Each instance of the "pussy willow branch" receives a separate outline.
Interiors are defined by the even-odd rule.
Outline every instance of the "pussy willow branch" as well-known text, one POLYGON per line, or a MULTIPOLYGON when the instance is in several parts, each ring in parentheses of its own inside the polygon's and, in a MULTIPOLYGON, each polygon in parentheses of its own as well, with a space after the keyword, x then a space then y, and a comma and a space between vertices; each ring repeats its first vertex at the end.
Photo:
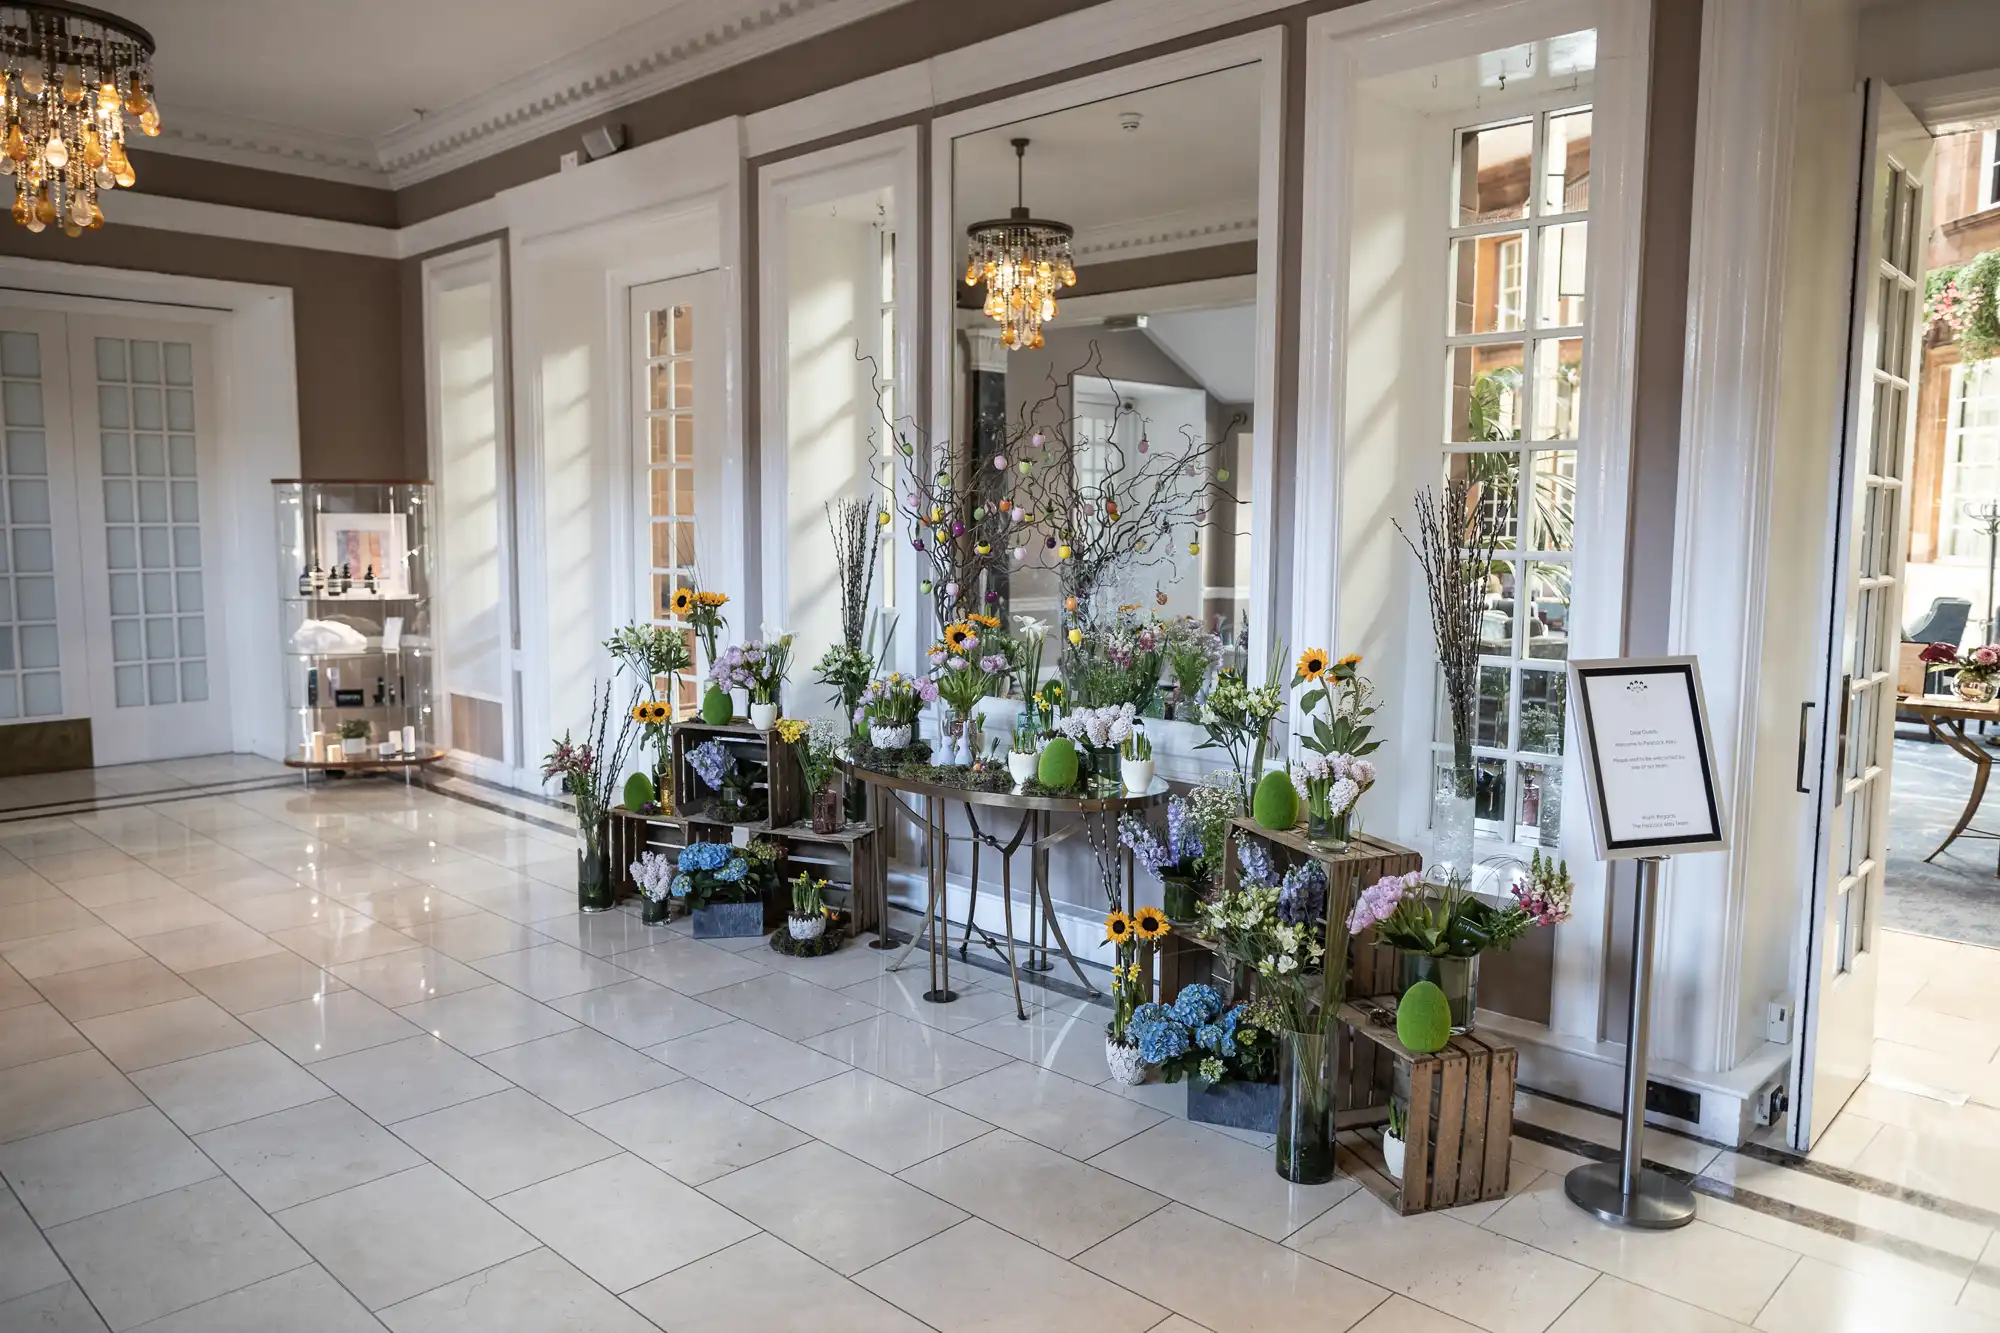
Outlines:
POLYGON ((879 550, 875 504, 845 496, 825 505, 839 582, 843 642, 852 650, 863 651, 869 604, 879 550))
POLYGON ((1454 733, 1455 759, 1467 759, 1473 741, 1478 691, 1480 625, 1484 607, 1484 585, 1499 538, 1496 521, 1481 500, 1482 490, 1463 478, 1451 478, 1441 490, 1422 488, 1414 496, 1416 539, 1396 521, 1397 530, 1412 549, 1424 572, 1434 633, 1454 733))

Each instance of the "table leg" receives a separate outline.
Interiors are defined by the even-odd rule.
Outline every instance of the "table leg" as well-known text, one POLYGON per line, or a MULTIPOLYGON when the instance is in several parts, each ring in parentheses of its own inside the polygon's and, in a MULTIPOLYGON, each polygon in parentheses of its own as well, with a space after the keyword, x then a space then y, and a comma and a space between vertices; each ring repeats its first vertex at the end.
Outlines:
POLYGON ((1045 922, 1054 932, 1057 945, 1064 959, 1068 962, 1079 981, 1094 999, 1102 994, 1081 970, 1063 936, 1046 880, 1039 885, 1045 922))
POLYGON ((1042 811, 1034 815, 1035 823, 1031 848, 1031 889, 1029 903, 1028 942, 1028 960, 1021 966, 1026 970, 1039 973, 1053 970, 1054 965, 1048 956, 1048 915, 1038 911, 1040 899, 1046 898, 1048 878, 1048 853, 1041 847, 1047 816, 1042 811))
MULTIPOLYGON (((926 797, 924 812, 916 817, 923 823, 926 855, 926 898, 923 923, 892 961, 885 967, 885 971, 898 971, 906 964, 911 952, 930 935, 936 905, 934 900, 939 876, 935 873, 938 835, 939 831, 932 820, 933 802, 926 797)), ((887 905, 885 888, 883 931, 887 929, 887 905)))
POLYGON ((1003 856, 1002 863, 1003 914, 1007 945, 1008 963, 1018 1018, 1024 1021, 1026 1017, 1020 991, 1019 969, 1016 962, 1011 910, 1011 856, 1003 856))
POLYGON ((949 931, 947 887, 948 843, 945 833, 943 800, 939 798, 926 797, 926 817, 935 833, 930 899, 935 913, 927 929, 931 936, 931 972, 933 987, 922 996, 928 1002, 941 1004, 955 1001, 959 997, 949 986, 949 931))
POLYGON ((970 889, 967 915, 960 945, 961 961, 967 960, 970 936, 972 932, 980 879, 980 840, 976 828, 971 843, 970 889))
POLYGON ((1963 722, 1955 719, 1950 722, 1949 733, 1939 727, 1936 718, 1926 715, 1926 724, 1934 737, 1973 763, 1975 770, 1973 784, 1966 804, 1953 828, 1936 849, 1924 859, 1928 863, 1949 847, 1964 831, 1978 812, 1983 799, 1992 766, 1992 757, 1986 749, 1965 737, 1963 722))

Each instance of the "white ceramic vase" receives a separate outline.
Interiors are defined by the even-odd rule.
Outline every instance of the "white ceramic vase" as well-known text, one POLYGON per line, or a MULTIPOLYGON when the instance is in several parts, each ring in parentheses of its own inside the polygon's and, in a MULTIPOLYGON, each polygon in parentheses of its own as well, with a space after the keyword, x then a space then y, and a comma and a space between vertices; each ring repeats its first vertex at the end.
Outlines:
POLYGON ((1150 788, 1154 777, 1155 761, 1151 758, 1135 760, 1120 757, 1120 772, 1122 784, 1128 793, 1141 794, 1150 788))
POLYGON ((775 703, 762 703, 752 702, 748 708, 748 714, 751 725, 758 730, 768 731, 773 728, 780 715, 780 706, 775 703))
POLYGON ((1038 771, 1039 755, 1033 752, 1025 753, 1010 751, 1007 758, 1008 771, 1017 788, 1036 778, 1038 771))
POLYGON ((826 921, 824 914, 814 913, 805 916, 789 915, 787 925, 789 936, 796 941, 808 941, 820 938, 825 933, 826 921))
POLYGON ((1137 1046, 1118 1043, 1107 1034, 1105 1041, 1105 1052, 1108 1070, 1114 1080, 1125 1085, 1134 1086, 1144 1082, 1146 1067, 1137 1046))
POLYGON ((1400 1181, 1403 1176, 1406 1144, 1404 1140, 1385 1132, 1382 1141, 1385 1170, 1390 1178, 1400 1181))
POLYGON ((910 723, 896 725, 878 724, 871 725, 870 734, 873 743, 877 748, 890 751, 905 749, 910 743, 913 729, 910 723))

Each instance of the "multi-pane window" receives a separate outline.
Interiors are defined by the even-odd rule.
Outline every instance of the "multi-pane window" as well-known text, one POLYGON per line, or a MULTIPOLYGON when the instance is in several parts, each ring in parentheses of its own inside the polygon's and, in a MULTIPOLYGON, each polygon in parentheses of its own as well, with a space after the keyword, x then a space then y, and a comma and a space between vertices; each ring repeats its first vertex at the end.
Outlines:
POLYGON ((0 450, 0 559, 0 720, 57 715, 63 711, 60 672, 48 447, 45 425, 39 336, 31 332, 0 332, 0 421, 4 421, 4 450, 0 450))
POLYGON ((2000 498, 2000 372, 1993 361, 1953 365, 1950 371, 1941 493, 1942 554, 1952 558, 1985 560, 1989 541, 1976 515, 1978 507, 2000 498))
MULTIPOLYGON (((680 303, 647 312, 645 323, 644 375, 647 421, 650 566, 648 619, 656 623, 682 625, 671 604, 676 589, 697 587, 695 527, 695 313, 692 304, 680 303)), ((693 675, 683 678, 681 705, 693 706, 693 675)))
POLYGON ((2000 206, 2000 131, 1989 129, 1981 133, 1980 144, 1978 191, 1978 209, 1984 209, 2000 206))
POLYGON ((99 337, 94 340, 102 468, 115 705, 122 708, 206 701, 208 694, 192 347, 184 342, 99 337))
MULTIPOLYGON (((1482 598, 1480 690, 1474 749, 1477 772, 1475 816, 1480 835, 1505 842, 1555 847, 1559 839, 1578 448, 1584 336, 1592 111, 1572 107, 1458 130, 1454 136, 1444 443, 1448 476, 1466 478, 1502 534, 1482 598)), ((1439 765, 1450 764, 1451 723, 1440 705, 1434 732, 1439 765)))

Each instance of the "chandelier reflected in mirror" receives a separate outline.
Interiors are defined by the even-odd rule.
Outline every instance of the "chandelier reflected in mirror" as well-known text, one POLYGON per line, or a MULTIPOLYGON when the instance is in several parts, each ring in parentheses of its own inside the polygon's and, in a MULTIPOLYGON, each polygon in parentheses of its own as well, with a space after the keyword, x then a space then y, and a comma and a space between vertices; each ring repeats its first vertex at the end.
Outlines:
POLYGON ((102 11, 64 3, 0 4, 0 103, 4 103, 6 130, 0 152, 0 176, 13 177, 13 220, 34 233, 56 225, 71 237, 104 224, 98 194, 135 184, 136 176, 125 149, 129 121, 150 138, 161 132, 151 67, 156 45, 145 29, 102 11))
POLYGON ((978 222, 969 226, 965 285, 986 284, 985 314, 1000 323, 1002 342, 1011 350, 1043 346, 1042 324, 1053 320, 1057 312, 1056 291, 1077 281, 1071 254, 1073 229, 1066 224, 1033 218, 1024 203, 1023 174, 1028 138, 1011 140, 1017 159, 1017 203, 1007 218, 978 222))

